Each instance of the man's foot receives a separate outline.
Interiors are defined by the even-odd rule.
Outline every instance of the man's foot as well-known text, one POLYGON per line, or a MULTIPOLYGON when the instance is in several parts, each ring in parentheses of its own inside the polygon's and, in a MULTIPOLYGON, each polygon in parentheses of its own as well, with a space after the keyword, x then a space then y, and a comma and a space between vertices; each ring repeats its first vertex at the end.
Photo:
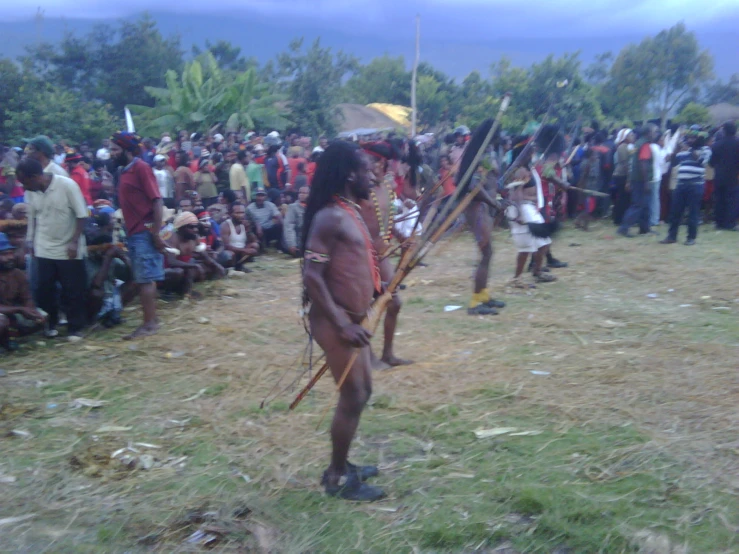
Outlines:
POLYGON ((412 360, 404 360, 397 357, 393 355, 383 356, 381 361, 391 367, 396 367, 406 365, 410 365, 414 363, 412 360))
POLYGON ((547 261, 547 267, 552 269, 567 268, 569 263, 563 262, 555 258, 551 258, 551 259, 547 261))
POLYGON ((467 312, 469 316, 470 315, 498 315, 498 311, 494 308, 486 306, 485 304, 481 304, 473 308, 468 308, 467 312))
POLYGON ((514 278, 509 282, 509 286, 519 289, 524 289, 533 288, 533 285, 528 285, 520 278, 514 278))
POLYGON ((82 341, 83 339, 82 333, 78 332, 76 332, 68 334, 67 339, 68 342, 73 343, 82 341))
POLYGON ((506 305, 505 302, 496 300, 495 299, 491 299, 483 304, 487 307, 499 309, 505 308, 506 305))
POLYGON ((372 356, 370 364, 373 371, 383 371, 387 370, 391 368, 391 366, 385 362, 374 356, 372 356))
POLYGON ((56 338, 59 334, 58 330, 54 328, 46 328, 43 333, 45 338, 50 339, 56 338))
POLYGON ((338 484, 334 485, 324 484, 326 494, 333 497, 338 497, 346 500, 360 502, 373 502, 384 498, 386 495, 382 489, 368 485, 360 480, 356 473, 350 472, 346 475, 341 477, 338 484))
POLYGON ((190 292, 184 296, 187 298, 191 300, 198 301, 203 299, 203 294, 198 291, 190 291, 190 292))
MULTIPOLYGON (((369 465, 365 466, 358 466, 346 461, 347 473, 352 473, 356 474, 360 481, 364 482, 371 478, 377 477, 379 473, 378 467, 369 465)), ((328 482, 328 471, 325 471, 322 476, 321 485, 326 486, 328 482)))
POLYGON ((673 244, 677 242, 675 239, 672 239, 668 237, 659 242, 659 244, 673 244))
POLYGON ((154 335, 158 332, 159 328, 159 323, 150 323, 148 324, 143 324, 130 334, 123 337, 122 340, 128 341, 146 337, 154 335))
POLYGON ((687 246, 691 246, 696 244, 696 241, 693 239, 688 239, 684 244, 687 246))
POLYGON ((549 283, 557 281, 557 277, 553 275, 544 273, 539 273, 541 274, 535 275, 536 282, 539 283, 549 283))
POLYGON ((630 234, 628 230, 624 230, 620 228, 617 231, 616 230, 617 234, 626 238, 634 238, 634 235, 630 234))

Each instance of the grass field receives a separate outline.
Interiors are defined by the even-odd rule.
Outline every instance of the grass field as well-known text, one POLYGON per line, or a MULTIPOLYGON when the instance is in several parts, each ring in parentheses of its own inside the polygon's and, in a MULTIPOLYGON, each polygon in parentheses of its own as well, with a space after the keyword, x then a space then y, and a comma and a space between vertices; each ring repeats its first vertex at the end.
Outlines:
MULTIPOLYGON (((559 282, 526 292, 505 289, 516 256, 505 232, 496 230, 492 290, 509 305, 495 318, 469 317, 464 310, 443 312, 446 305, 466 305, 477 254, 469 234, 443 245, 409 278, 396 341, 399 355, 417 360, 414 366, 375 374, 374 395, 364 415, 352 455, 354 462, 378 463, 388 500, 370 505, 354 505, 324 497, 318 482, 329 457, 328 419, 316 428, 324 408, 336 402, 331 381, 324 378, 294 414, 286 410, 297 389, 290 389, 260 410, 260 403, 282 376, 284 386, 296 377, 306 339, 299 314, 299 265, 276 254, 257 262, 247 278, 207 284, 203 302, 160 304, 165 329, 158 337, 130 345, 118 340, 123 331, 97 333, 80 344, 32 340, 19 354, 0 359, 7 376, 0 379, 0 551, 37 553, 164 552, 371 552, 604 553, 705 554, 739 552, 739 236, 703 229, 696 247, 658 245, 655 238, 614 239, 612 229, 601 224, 588 234, 565 230, 555 241, 555 254, 571 266, 558 272, 559 282)), ((137 309, 127 313, 129 329, 141 317, 137 309)))

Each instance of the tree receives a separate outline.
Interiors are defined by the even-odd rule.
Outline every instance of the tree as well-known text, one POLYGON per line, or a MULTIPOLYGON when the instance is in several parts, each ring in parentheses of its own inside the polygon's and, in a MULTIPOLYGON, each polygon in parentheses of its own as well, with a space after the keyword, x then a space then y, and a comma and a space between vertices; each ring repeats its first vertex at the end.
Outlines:
POLYGON ((21 100, 19 93, 23 86, 23 74, 17 64, 5 57, 0 60, 0 140, 3 141, 7 140, 5 125, 8 111, 17 110, 21 105, 21 100))
POLYGON ((727 83, 721 81, 717 81, 706 88, 705 100, 708 105, 712 105, 720 103, 726 103, 739 105, 739 73, 734 73, 727 83))
POLYGON ((708 51, 701 51, 695 34, 688 31, 682 22, 670 28, 661 32, 651 41, 649 54, 651 55, 651 73, 653 81, 653 95, 663 126, 669 114, 686 95, 696 91, 708 79, 712 77, 713 67, 713 59, 708 51))
POLYGON ((643 118, 652 95, 653 85, 652 71, 650 67, 651 60, 647 54, 649 47, 649 38, 638 45, 627 45, 617 56, 601 89, 601 100, 604 112, 612 117, 636 120, 643 118))
POLYGON ((176 129, 191 129, 206 131, 216 125, 224 125, 226 130, 263 126, 283 130, 289 122, 283 117, 283 111, 277 107, 280 97, 271 94, 265 84, 259 82, 256 70, 251 68, 244 72, 223 72, 212 54, 208 50, 197 59, 186 65, 180 76, 170 69, 165 75, 166 87, 146 87, 146 91, 156 102, 154 107, 131 105, 132 110, 141 118, 143 132, 154 133, 176 129))
POLYGON ((29 49, 26 60, 38 76, 51 83, 76 92, 89 100, 98 100, 110 104, 117 113, 127 104, 153 105, 153 100, 145 91, 144 86, 165 86, 164 76, 168 69, 179 71, 183 63, 179 37, 175 36, 165 39, 157 29, 155 21, 145 14, 136 21, 120 21, 116 28, 106 25, 98 25, 85 38, 67 34, 59 45, 43 43, 29 49))
POLYGON ((95 101, 83 100, 76 94, 56 85, 45 83, 37 83, 38 88, 26 87, 23 102, 19 109, 6 111, 5 132, 8 140, 19 142, 22 138, 42 134, 48 134, 56 140, 64 140, 77 145, 83 141, 91 141, 94 145, 109 136, 120 127, 120 121, 111 115, 110 107, 95 101))
POLYGON ((603 83, 607 78, 614 59, 613 54, 611 51, 596 55, 595 61, 584 71, 584 75, 587 82, 593 85, 598 85, 603 83))
POLYGON ((220 40, 213 44, 208 40, 206 40, 204 51, 194 45, 192 49, 193 54, 196 58, 206 52, 210 52, 213 56, 221 69, 226 70, 243 72, 250 68, 254 68, 258 67, 258 63, 254 57, 246 58, 241 55, 241 48, 232 44, 228 41, 220 40))
POLYGON ((316 39, 310 48, 303 52, 303 38, 290 42, 289 51, 278 56, 278 64, 281 87, 288 95, 291 118, 301 131, 312 136, 323 134, 335 134, 337 127, 338 114, 337 105, 340 101, 342 81, 350 73, 356 70, 358 65, 356 59, 340 51, 335 56, 331 49, 321 47, 320 39, 316 39))
POLYGON ((428 75, 419 75, 416 90, 418 118, 419 125, 428 127, 436 124, 440 122, 448 103, 448 96, 446 92, 442 90, 442 83, 432 76, 428 75))
POLYGON ((692 125, 696 124, 701 125, 710 124, 712 119, 708 108, 700 104, 693 102, 686 104, 680 112, 672 121, 679 124, 692 125))
POLYGON ((359 68, 356 72, 347 82, 344 88, 344 96, 346 101, 359 104, 386 103, 406 106, 410 105, 411 73, 406 70, 404 58, 402 56, 395 58, 386 55, 375 58, 368 64, 359 68))

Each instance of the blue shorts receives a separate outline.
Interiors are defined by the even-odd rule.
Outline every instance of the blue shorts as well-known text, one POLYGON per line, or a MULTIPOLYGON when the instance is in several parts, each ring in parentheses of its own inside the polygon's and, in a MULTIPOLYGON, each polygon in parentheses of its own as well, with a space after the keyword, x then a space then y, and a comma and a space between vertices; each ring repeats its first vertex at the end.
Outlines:
POLYGON ((163 255, 158 252, 154 245, 153 238, 149 231, 143 231, 129 236, 127 244, 132 265, 134 281, 139 284, 147 284, 153 282, 164 280, 164 260, 163 255))

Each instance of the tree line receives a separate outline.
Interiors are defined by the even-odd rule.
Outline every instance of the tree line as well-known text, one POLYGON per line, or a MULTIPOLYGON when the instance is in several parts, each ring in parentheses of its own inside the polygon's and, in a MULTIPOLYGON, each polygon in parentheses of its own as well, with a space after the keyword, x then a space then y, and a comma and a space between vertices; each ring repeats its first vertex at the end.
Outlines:
MULTIPOLYGON (((98 141, 120 126, 123 106, 131 107, 141 132, 152 135, 178 129, 196 131, 250 129, 296 130, 309 135, 334 134, 340 122, 338 103, 388 103, 409 106, 411 74, 403 57, 380 56, 363 65, 354 55, 323 46, 319 39, 308 45, 301 38, 291 42, 287 50, 262 65, 229 42, 219 41, 185 51, 178 36, 164 37, 148 15, 136 20, 98 26, 84 36, 68 34, 58 44, 38 43, 17 60, 0 59, 0 141, 14 141, 43 132, 73 142, 98 141)), ((424 61, 418 67, 417 99, 419 122, 424 129, 443 130, 462 123, 472 127, 496 112, 501 96, 510 91, 515 98, 503 125, 514 133, 546 113, 567 128, 597 119, 601 124, 628 124, 648 118, 668 119, 671 115, 685 123, 708 123, 707 105, 722 102, 739 104, 739 73, 727 81, 714 79, 712 54, 701 48, 694 34, 681 23, 615 53, 605 52, 584 68, 579 53, 551 56, 526 68, 516 67, 507 58, 493 61, 487 71, 475 71, 459 82, 424 61)))

